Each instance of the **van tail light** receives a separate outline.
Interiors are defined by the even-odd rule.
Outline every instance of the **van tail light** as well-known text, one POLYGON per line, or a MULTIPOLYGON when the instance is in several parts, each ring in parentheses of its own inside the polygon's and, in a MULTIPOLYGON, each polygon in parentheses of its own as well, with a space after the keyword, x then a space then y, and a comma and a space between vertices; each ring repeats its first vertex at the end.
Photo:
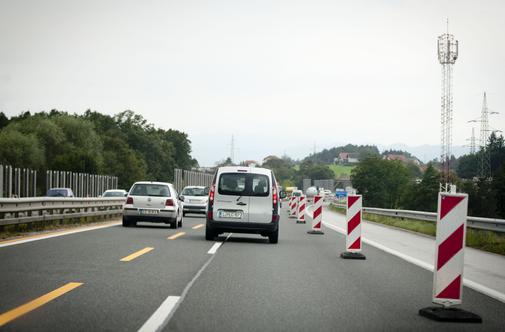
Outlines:
POLYGON ((279 222, 280 216, 279 217, 278 204, 278 198, 277 185, 275 180, 273 181, 272 182, 272 222, 279 222))
POLYGON ((174 202, 173 199, 167 199, 165 203, 165 206, 173 207, 174 206, 174 202))
POLYGON ((215 195, 215 185, 216 181, 217 173, 216 174, 214 177, 213 182, 210 189, 209 194, 207 212, 207 220, 213 220, 213 207, 215 195))
POLYGON ((126 204, 134 204, 133 199, 132 197, 127 197, 126 204))
POLYGON ((209 203, 212 204, 214 203, 215 189, 215 185, 214 183, 211 187, 211 189, 209 193, 209 203))

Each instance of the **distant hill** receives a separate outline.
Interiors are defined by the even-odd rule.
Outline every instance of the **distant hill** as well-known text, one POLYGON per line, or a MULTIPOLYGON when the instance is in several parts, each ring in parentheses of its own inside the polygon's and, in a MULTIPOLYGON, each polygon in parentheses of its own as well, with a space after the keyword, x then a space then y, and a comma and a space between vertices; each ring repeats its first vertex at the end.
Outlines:
POLYGON ((308 156, 303 159, 306 160, 313 160, 311 161, 321 163, 330 164, 334 163, 335 159, 338 158, 339 154, 343 152, 351 153, 355 153, 359 154, 359 159, 362 159, 368 155, 379 155, 380 153, 378 148, 374 145, 358 145, 348 144, 344 146, 334 147, 329 149, 325 149, 317 153, 308 156))

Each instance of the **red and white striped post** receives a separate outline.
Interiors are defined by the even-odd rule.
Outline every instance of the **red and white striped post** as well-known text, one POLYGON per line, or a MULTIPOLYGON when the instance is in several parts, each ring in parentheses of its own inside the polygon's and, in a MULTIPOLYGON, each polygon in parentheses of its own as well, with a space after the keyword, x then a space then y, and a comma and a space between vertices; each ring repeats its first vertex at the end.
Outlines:
POLYGON ((436 234, 436 243, 434 273, 433 292, 433 303, 441 305, 443 307, 430 307, 419 310, 419 314, 428 318, 440 321, 469 322, 482 323, 481 317, 468 311, 452 307, 462 303, 464 255, 468 200, 468 194, 443 193, 439 193, 436 234))
POLYGON ((307 232, 307 233, 312 234, 323 234, 325 233, 321 231, 322 221, 322 213, 323 197, 319 195, 314 196, 313 212, 312 225, 312 230, 307 232))
POLYGON ((362 195, 348 195, 347 200, 346 220, 347 222, 346 245, 346 251, 341 254, 341 258, 348 259, 361 259, 363 260, 367 258, 361 253, 362 246, 361 242, 361 230, 362 208, 362 195))
POLYGON ((297 219, 297 223, 305 223, 305 215, 306 201, 306 197, 303 195, 301 195, 298 199, 298 204, 297 219))
POLYGON ((292 196, 291 199, 292 199, 290 205, 290 218, 296 218, 297 215, 298 199, 296 196, 292 196))

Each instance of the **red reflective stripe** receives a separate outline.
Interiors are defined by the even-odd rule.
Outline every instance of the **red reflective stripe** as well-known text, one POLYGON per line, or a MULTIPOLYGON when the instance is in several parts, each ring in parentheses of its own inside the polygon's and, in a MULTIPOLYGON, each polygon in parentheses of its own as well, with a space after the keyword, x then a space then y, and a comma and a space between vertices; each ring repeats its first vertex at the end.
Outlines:
POLYGON ((321 215, 322 209, 323 208, 320 208, 316 209, 313 213, 313 219, 315 219, 321 215))
POLYGON ((316 229, 320 229, 321 227, 321 222, 317 223, 314 227, 316 229))
POLYGON ((462 249, 463 241, 464 227, 463 223, 458 229, 439 245, 438 251, 437 270, 444 266, 448 261, 462 249))
POLYGON ((348 235, 359 225, 361 220, 361 215, 359 210, 349 221, 348 224, 348 235))
POLYGON ((320 196, 314 196, 314 203, 316 203, 323 197, 320 196))
POLYGON ((361 239, 359 236, 356 240, 348 249, 360 249, 361 247, 361 239))
POLYGON ((447 287, 436 296, 436 298, 451 299, 460 299, 461 293, 460 295, 461 289, 461 275, 460 275, 454 279, 447 287))
POLYGON ((442 220, 449 212, 465 198, 463 195, 462 197, 456 196, 442 196, 441 205, 440 219, 442 220))
POLYGON ((305 204, 304 204, 300 206, 300 210, 303 211, 305 208, 305 204))
POLYGON ((347 201, 348 205, 348 209, 349 208, 361 197, 359 196, 348 196, 347 201))

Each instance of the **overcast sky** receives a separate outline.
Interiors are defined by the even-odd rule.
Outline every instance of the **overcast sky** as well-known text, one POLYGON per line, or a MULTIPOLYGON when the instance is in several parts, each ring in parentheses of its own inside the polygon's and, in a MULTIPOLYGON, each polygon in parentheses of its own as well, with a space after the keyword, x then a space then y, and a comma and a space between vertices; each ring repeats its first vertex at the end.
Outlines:
POLYGON ((11 116, 26 110, 33 112, 55 108, 80 114, 89 108, 109 114, 131 109, 141 114, 158 127, 178 129, 188 133, 193 143, 193 155, 203 165, 213 165, 215 161, 229 156, 231 135, 235 134, 236 160, 253 159, 260 160, 269 154, 303 157, 312 151, 315 143, 318 150, 345 143, 368 143, 386 146, 397 143, 413 146, 425 144, 438 145, 440 140, 440 116, 441 72, 436 53, 436 37, 445 32, 447 16, 450 21, 450 30, 460 42, 460 55, 454 70, 454 145, 463 145, 472 132, 467 121, 480 115, 483 91, 488 91, 489 108, 503 113, 490 119, 492 128, 505 130, 505 1, 338 1, 334 0, 278 1, 211 1, 43 0, 0 0, 0 110, 11 116))

